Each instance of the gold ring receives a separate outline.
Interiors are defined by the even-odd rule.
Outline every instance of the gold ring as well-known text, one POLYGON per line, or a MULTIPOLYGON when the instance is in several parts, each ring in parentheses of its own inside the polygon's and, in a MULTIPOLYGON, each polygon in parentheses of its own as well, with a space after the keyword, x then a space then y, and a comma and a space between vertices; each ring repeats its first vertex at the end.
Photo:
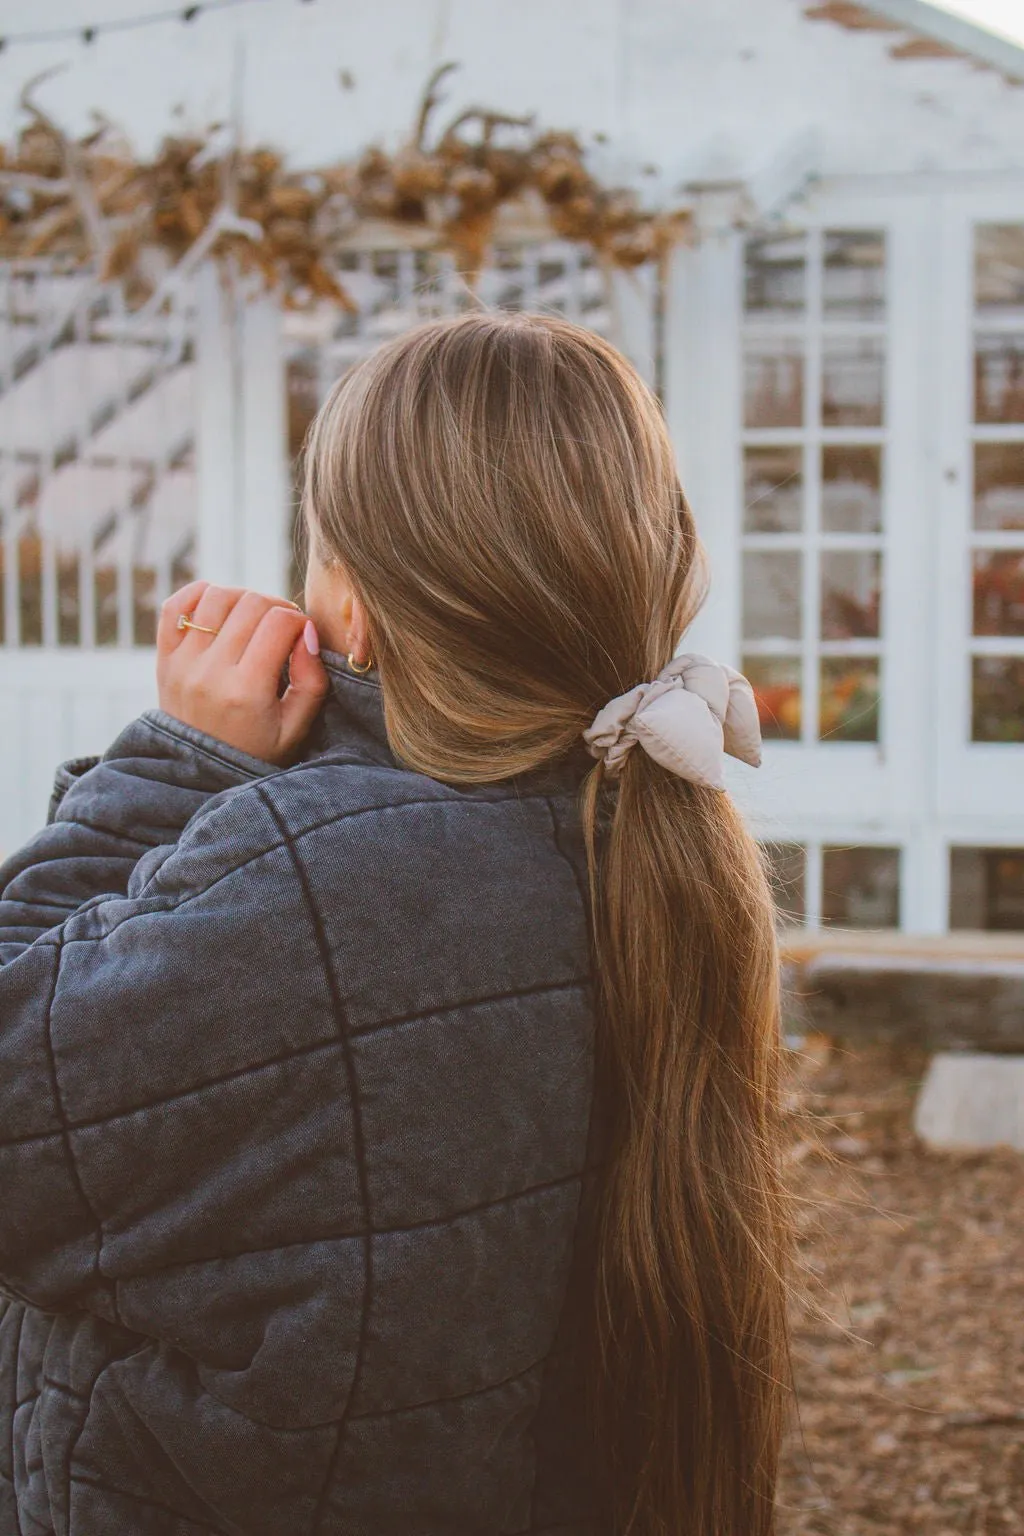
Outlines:
POLYGON ((372 659, 368 658, 364 666, 359 666, 354 662, 352 653, 348 653, 347 658, 348 664, 352 671, 362 674, 369 671, 372 667, 372 659))
POLYGON ((178 616, 176 627, 180 630, 192 629, 215 635, 219 633, 218 629, 212 628, 195 623, 188 614, 183 613, 178 616))

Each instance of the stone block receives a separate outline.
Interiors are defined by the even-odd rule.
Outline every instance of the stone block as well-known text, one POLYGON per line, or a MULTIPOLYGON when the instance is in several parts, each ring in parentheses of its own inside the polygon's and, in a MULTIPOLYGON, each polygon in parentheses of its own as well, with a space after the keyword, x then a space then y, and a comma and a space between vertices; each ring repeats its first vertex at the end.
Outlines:
POLYGON ((1007 1054, 956 1053, 942 1052, 932 1058, 915 1106, 914 1129, 923 1142, 934 1149, 968 1151, 1004 1145, 1024 1152, 1024 1056, 1007 1054))

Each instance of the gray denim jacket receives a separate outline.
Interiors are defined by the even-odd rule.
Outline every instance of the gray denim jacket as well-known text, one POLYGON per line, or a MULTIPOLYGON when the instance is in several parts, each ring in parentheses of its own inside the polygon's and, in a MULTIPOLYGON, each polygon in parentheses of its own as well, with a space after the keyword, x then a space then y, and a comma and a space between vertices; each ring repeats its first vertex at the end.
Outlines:
POLYGON ((388 748, 379 683, 325 652, 332 688, 299 764, 279 770, 152 709, 127 726, 105 754, 60 768, 46 825, 0 871, 0 1536, 232 1533, 260 1536, 419 1536, 594 1532, 572 1332, 587 1278, 591 1202, 599 1156, 585 866, 576 802, 586 749, 554 769, 464 791, 400 767, 388 748))

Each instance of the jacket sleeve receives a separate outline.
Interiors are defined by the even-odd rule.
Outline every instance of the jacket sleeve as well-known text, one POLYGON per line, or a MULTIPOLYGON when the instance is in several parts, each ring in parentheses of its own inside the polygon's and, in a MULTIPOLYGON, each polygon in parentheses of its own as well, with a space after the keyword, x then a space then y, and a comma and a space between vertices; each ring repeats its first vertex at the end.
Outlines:
MULTIPOLYGON (((85 1310, 190 1356, 205 1388, 227 1406, 282 1427, 330 1421, 344 1409, 347 1361, 355 1362, 361 1315, 364 1251, 351 1088, 333 981, 318 922, 305 894, 301 858, 267 787, 259 783, 209 802, 173 847, 154 846, 135 863, 124 894, 98 895, 15 954, 0 971, 0 1289, 45 1311, 85 1310), (339 1362, 321 1387, 309 1392, 295 1359, 312 1341, 339 1362)), ((180 821, 196 789, 176 788, 173 815, 180 821)), ((153 819, 147 832, 176 835, 176 821, 153 819)), ((106 803, 99 792, 89 800, 94 813, 106 803)))
POLYGON ((103 756, 72 759, 57 770, 45 827, 0 867, 0 964, 91 898, 125 894, 134 865, 151 848, 175 843, 190 818, 214 794, 277 771, 274 766, 228 746, 154 708, 127 725, 103 756))

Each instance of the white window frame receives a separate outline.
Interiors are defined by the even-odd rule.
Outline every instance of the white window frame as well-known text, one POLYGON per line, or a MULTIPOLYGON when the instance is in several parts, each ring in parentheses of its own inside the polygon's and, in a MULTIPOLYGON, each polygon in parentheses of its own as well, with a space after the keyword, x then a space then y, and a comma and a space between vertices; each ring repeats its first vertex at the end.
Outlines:
MULTIPOLYGON (((766 741, 763 766, 756 774, 729 764, 728 781, 758 836, 766 841, 807 841, 810 827, 821 827, 823 842, 850 840, 904 846, 920 817, 926 711, 923 695, 927 648, 919 586, 924 504, 927 500, 918 360, 929 320, 920 285, 922 260, 927 260, 930 199, 902 188, 867 192, 858 187, 821 184, 786 224, 816 232, 860 228, 885 230, 887 245, 886 421, 882 431, 851 429, 858 442, 883 438, 887 445, 883 494, 882 685, 878 743, 766 741), (855 839, 845 838, 850 827, 861 828, 855 839)), ((684 481, 712 561, 712 591, 703 613, 682 642, 682 648, 704 650, 738 666, 741 656, 742 444, 744 440, 741 356, 743 321, 743 243, 750 231, 722 229, 679 255, 670 294, 667 409, 684 481)), ((818 571, 805 571, 805 626, 818 624, 818 571)), ((806 653, 817 655, 817 637, 806 653)))
MULTIPOLYGON (((1024 223, 1024 184, 946 192, 941 207, 941 257, 936 274, 937 301, 946 320, 936 374, 936 476, 939 517, 937 611, 935 616, 934 741, 938 808, 950 845, 1024 846, 1024 744, 971 742, 971 655, 1024 656, 1024 637, 973 637, 972 549, 1024 547, 1024 533, 976 533, 973 529, 974 441, 1024 441, 1024 424, 980 426, 974 424, 974 230, 977 223, 1024 223)), ((1001 332, 1017 328, 1011 323, 999 322, 1001 332)))

